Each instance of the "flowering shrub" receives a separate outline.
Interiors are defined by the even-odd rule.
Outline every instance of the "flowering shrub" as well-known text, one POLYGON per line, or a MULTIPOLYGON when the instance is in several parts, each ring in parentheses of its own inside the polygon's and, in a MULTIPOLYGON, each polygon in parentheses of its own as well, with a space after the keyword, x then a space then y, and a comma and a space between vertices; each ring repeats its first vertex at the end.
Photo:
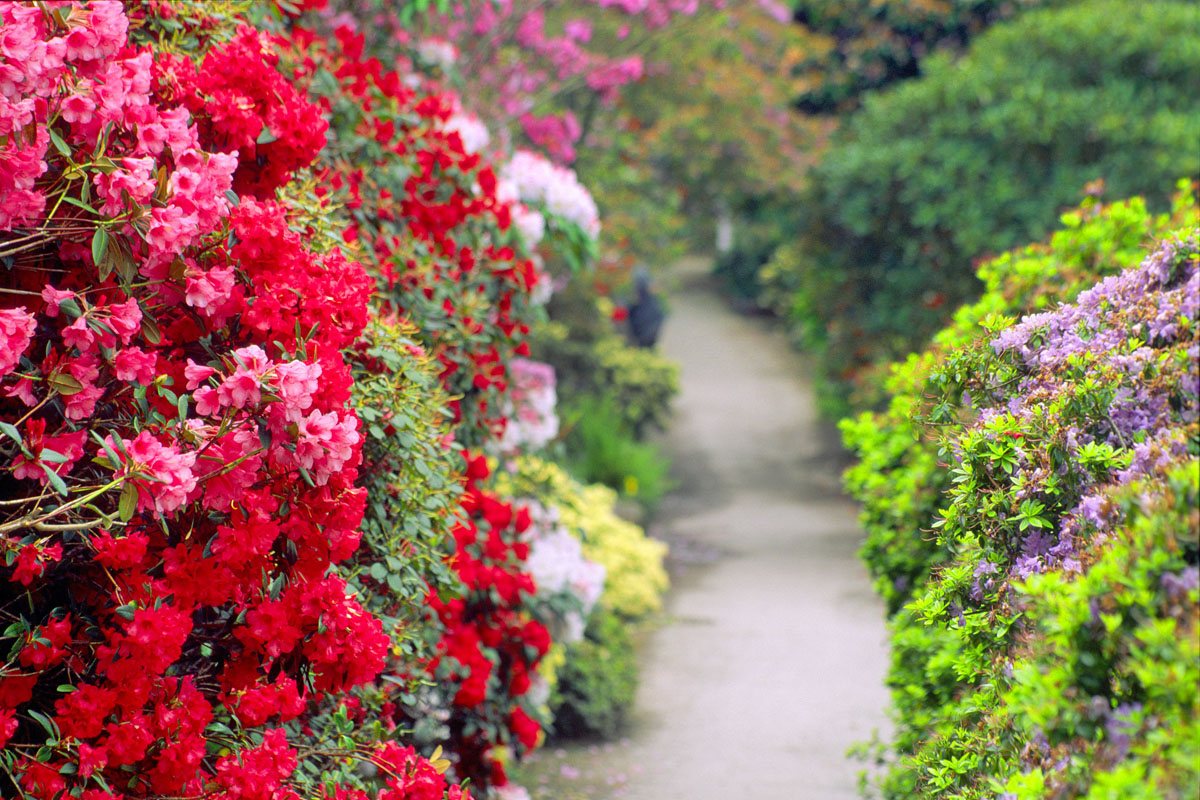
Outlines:
POLYGON ((1182 224, 1197 212, 1192 189, 1185 185, 1176 197, 1172 214, 1151 215, 1140 198, 1104 205, 1091 198, 1082 207, 1062 217, 1063 228, 1044 243, 1027 246, 982 264, 978 274, 986 289, 979 301, 956 310, 953 324, 936 335, 928 349, 892 366, 887 374, 878 377, 879 392, 888 398, 885 411, 863 414, 840 422, 843 440, 859 461, 845 472, 845 486, 863 506, 858 518, 868 537, 860 553, 891 613, 897 611, 945 557, 945 550, 931 537, 913 535, 914 531, 932 528, 942 493, 950 486, 950 470, 939 455, 937 439, 926 431, 919 418, 930 413, 934 404, 923 390, 927 378, 946 359, 946 354, 973 341, 983 320, 993 314, 1015 315, 1044 309, 1059 301, 1069 301, 1098 279, 1134 265, 1144 256, 1144 243, 1182 224))
POLYGON ((551 441, 558 434, 558 419, 555 411, 556 403, 554 368, 544 364, 520 358, 511 360, 509 367, 511 381, 509 402, 506 412, 507 425, 498 446, 503 452, 515 452, 525 450, 536 450, 551 441))
POLYGON ((859 468, 849 473, 849 486, 870 498, 867 515, 873 538, 865 551, 896 606, 912 595, 892 621, 898 759, 882 784, 887 797, 951 793, 966 797, 1088 796, 1184 796, 1197 787, 1190 713, 1195 701, 1199 529, 1185 510, 1195 499, 1197 438, 1198 276, 1200 230, 1176 227, 1143 261, 1079 293, 1073 304, 1053 303, 1064 285, 1069 298, 1097 265, 1106 272, 1130 258, 1131 239, 1148 228, 1160 233, 1166 220, 1149 220, 1138 204, 1124 204, 1074 217, 1049 250, 1027 249, 993 263, 983 276, 993 288, 979 305, 959 311, 958 325, 940 335, 938 349, 914 359, 894 376, 895 415, 920 413, 916 429, 866 417, 844 426, 848 441, 883 466, 881 480, 870 481, 859 468), (882 520, 871 509, 887 495, 897 499, 913 479, 939 487, 937 494, 882 520), (937 548, 912 548, 903 536, 906 523, 909 538, 932 526, 937 548), (929 432, 940 442, 939 468, 912 434, 929 432), (1016 323, 998 311, 1039 305, 1045 309, 1016 323), (1040 288, 1049 273, 1056 286, 1040 288), (895 581, 912 574, 910 587, 895 581))
MULTIPOLYGON (((4 289, 0 291, 0 391, 3 512, 4 581, 9 585, 7 655, 0 665, 0 754, 9 793, 51 799, 64 789, 88 799, 152 796, 287 797, 305 744, 288 723, 321 697, 373 680, 382 669, 390 638, 330 566, 349 557, 358 545, 367 492, 355 485, 361 458, 360 420, 349 404, 352 375, 341 353, 358 339, 367 321, 371 279, 338 250, 309 251, 294 228, 303 216, 276 192, 324 143, 323 117, 276 72, 265 39, 251 28, 225 29, 210 19, 211 45, 199 64, 159 49, 152 37, 137 48, 126 41, 130 20, 120 3, 5 5, 1 10, 4 81, 1 85, 4 289)), ((374 743, 359 754, 379 769, 378 797, 467 797, 410 750, 374 743)), ((361 791, 326 788, 340 797, 366 797, 361 791)), ((170 20, 172 7, 150 8, 170 20)))

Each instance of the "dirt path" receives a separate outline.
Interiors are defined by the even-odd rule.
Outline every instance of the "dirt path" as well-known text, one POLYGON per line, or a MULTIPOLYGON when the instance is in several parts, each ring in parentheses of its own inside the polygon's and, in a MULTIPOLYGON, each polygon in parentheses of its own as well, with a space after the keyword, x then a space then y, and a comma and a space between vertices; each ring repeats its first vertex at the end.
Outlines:
MULTIPOLYGON (((850 503, 838 493, 839 453, 831 428, 818 423, 803 366, 778 333, 729 311, 707 283, 703 262, 681 264, 660 349, 682 366, 682 391, 665 445, 675 462, 680 487, 664 503, 662 529, 675 551, 694 563, 683 568, 667 601, 667 623, 651 635, 642 652, 642 682, 630 737, 619 744, 575 753, 548 753, 549 770, 595 783, 602 775, 610 791, 594 788, 577 795, 594 800, 607 796, 638 800, 837 800, 856 797, 857 764, 844 757, 847 748, 885 726, 886 692, 882 685, 887 661, 883 612, 854 553, 861 539, 850 503)), ((534 797, 576 796, 548 786, 534 797)))

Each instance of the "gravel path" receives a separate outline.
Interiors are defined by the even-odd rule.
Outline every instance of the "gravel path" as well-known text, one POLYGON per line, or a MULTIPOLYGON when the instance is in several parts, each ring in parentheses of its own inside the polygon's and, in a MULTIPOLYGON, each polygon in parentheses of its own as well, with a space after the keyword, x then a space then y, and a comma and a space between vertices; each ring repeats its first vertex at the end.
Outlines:
POLYGON ((545 753, 540 759, 541 787, 530 785, 535 797, 644 800, 838 800, 856 798, 856 774, 862 766, 844 757, 849 746, 886 731, 884 678, 887 656, 883 611, 854 552, 861 540, 852 505, 837 491, 842 459, 834 431, 817 419, 803 363, 765 323, 733 314, 709 286, 705 261, 680 264, 660 348, 682 366, 682 391, 665 443, 681 485, 664 503, 657 532, 672 543, 676 573, 663 627, 651 633, 641 653, 642 681, 629 739, 607 747, 545 753), (575 791, 567 791, 557 777, 575 780, 575 791))

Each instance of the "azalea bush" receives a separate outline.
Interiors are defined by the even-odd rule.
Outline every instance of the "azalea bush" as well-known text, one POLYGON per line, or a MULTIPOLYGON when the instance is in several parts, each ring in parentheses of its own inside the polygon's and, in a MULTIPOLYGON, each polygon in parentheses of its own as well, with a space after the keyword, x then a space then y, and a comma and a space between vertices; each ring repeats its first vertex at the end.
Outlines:
POLYGON ((1041 797, 1188 796, 1198 787, 1194 727, 1200 538, 1194 513, 1200 434, 1196 425, 1200 232, 1194 227, 1194 202, 1185 194, 1177 203, 1178 220, 1149 216, 1139 202, 1088 207, 1065 218, 1068 227, 1047 246, 1015 251, 981 270, 989 289, 979 304, 962 309, 931 350, 897 368, 888 387, 896 396, 889 414, 843 423, 847 440, 865 459, 848 473, 848 487, 868 502, 865 517, 871 538, 863 551, 893 609, 891 686, 897 727, 892 766, 880 784, 884 796, 1041 797))
MULTIPOLYGON (((561 736, 613 736, 618 732, 633 701, 637 683, 637 669, 630 629, 647 621, 659 608, 669 582, 663 564, 667 546, 647 537, 643 529, 615 514, 616 493, 604 486, 578 484, 558 465, 533 456, 526 456, 512 462, 509 469, 499 475, 499 487, 514 494, 541 498, 554 507, 553 521, 560 532, 579 544, 578 557, 572 545, 558 547, 558 572, 602 579, 603 592, 587 591, 586 614, 578 618, 582 624, 568 636, 555 637, 558 654, 547 661, 548 708, 552 711, 554 734, 561 736), (579 565, 580 556, 593 567, 579 565)), ((575 579, 573 583, 591 586, 590 581, 575 579)))
MULTIPOLYGON (((138 46, 130 42, 131 20, 119 3, 5 5, 3 14, 3 242, 5 281, 0 303, 4 509, 6 656, 0 668, 0 736, 7 794, 52 798, 65 789, 88 799, 176 795, 259 797, 288 795, 305 743, 282 726, 325 697, 376 679, 390 646, 389 636, 334 568, 357 548, 367 492, 356 485, 362 460, 362 425, 351 403, 352 370, 345 357, 367 325, 373 280, 339 249, 310 250, 312 214, 280 192, 322 149, 326 122, 277 68, 266 38, 230 17, 207 17, 198 6, 153 7, 135 19, 138 46), (205 45, 192 59, 158 44, 166 29, 205 45)), ((343 754, 374 763, 381 797, 405 797, 416 780, 441 796, 447 787, 435 768, 393 741, 343 754)))
POLYGON ((945 549, 933 537, 914 535, 915 531, 931 529, 944 491, 950 486, 951 472, 939 450, 936 428, 927 429, 920 419, 931 412, 934 400, 925 391, 925 382, 943 363, 948 353, 973 341, 983 320, 994 314, 1016 315, 1048 309, 1056 302, 1068 301, 1099 279, 1135 265, 1144 255, 1144 244, 1196 216, 1195 190, 1185 182, 1177 193, 1171 214, 1152 214, 1140 198, 1105 205, 1094 198, 1061 218, 1062 228, 1047 241, 1014 250, 981 265, 978 275, 986 290, 979 301, 956 310, 953 324, 937 334, 928 348, 874 376, 877 393, 887 399, 885 409, 878 412, 866 412, 839 423, 844 443, 859 461, 845 472, 845 486, 863 506, 858 519, 868 536, 860 552, 890 613, 899 609, 946 557, 945 549))

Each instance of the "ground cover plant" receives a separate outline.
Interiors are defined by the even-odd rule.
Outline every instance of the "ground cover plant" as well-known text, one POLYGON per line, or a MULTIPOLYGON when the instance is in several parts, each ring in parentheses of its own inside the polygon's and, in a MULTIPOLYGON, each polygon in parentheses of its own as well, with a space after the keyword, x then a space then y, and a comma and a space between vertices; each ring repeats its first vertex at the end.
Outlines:
POLYGON ((962 308, 931 349, 892 369, 890 411, 843 422, 844 436, 863 461, 847 473, 847 487, 866 503, 863 518, 870 537, 863 553, 892 612, 893 663, 889 679, 897 728, 891 767, 878 787, 885 797, 1185 797, 1197 787, 1195 722, 1200 528, 1195 517, 1197 482, 1198 235, 1194 200, 1186 184, 1174 217, 1148 215, 1140 201, 1088 207, 1064 217, 1067 227, 1048 244, 1011 252, 980 269, 988 288, 979 304, 962 308))

